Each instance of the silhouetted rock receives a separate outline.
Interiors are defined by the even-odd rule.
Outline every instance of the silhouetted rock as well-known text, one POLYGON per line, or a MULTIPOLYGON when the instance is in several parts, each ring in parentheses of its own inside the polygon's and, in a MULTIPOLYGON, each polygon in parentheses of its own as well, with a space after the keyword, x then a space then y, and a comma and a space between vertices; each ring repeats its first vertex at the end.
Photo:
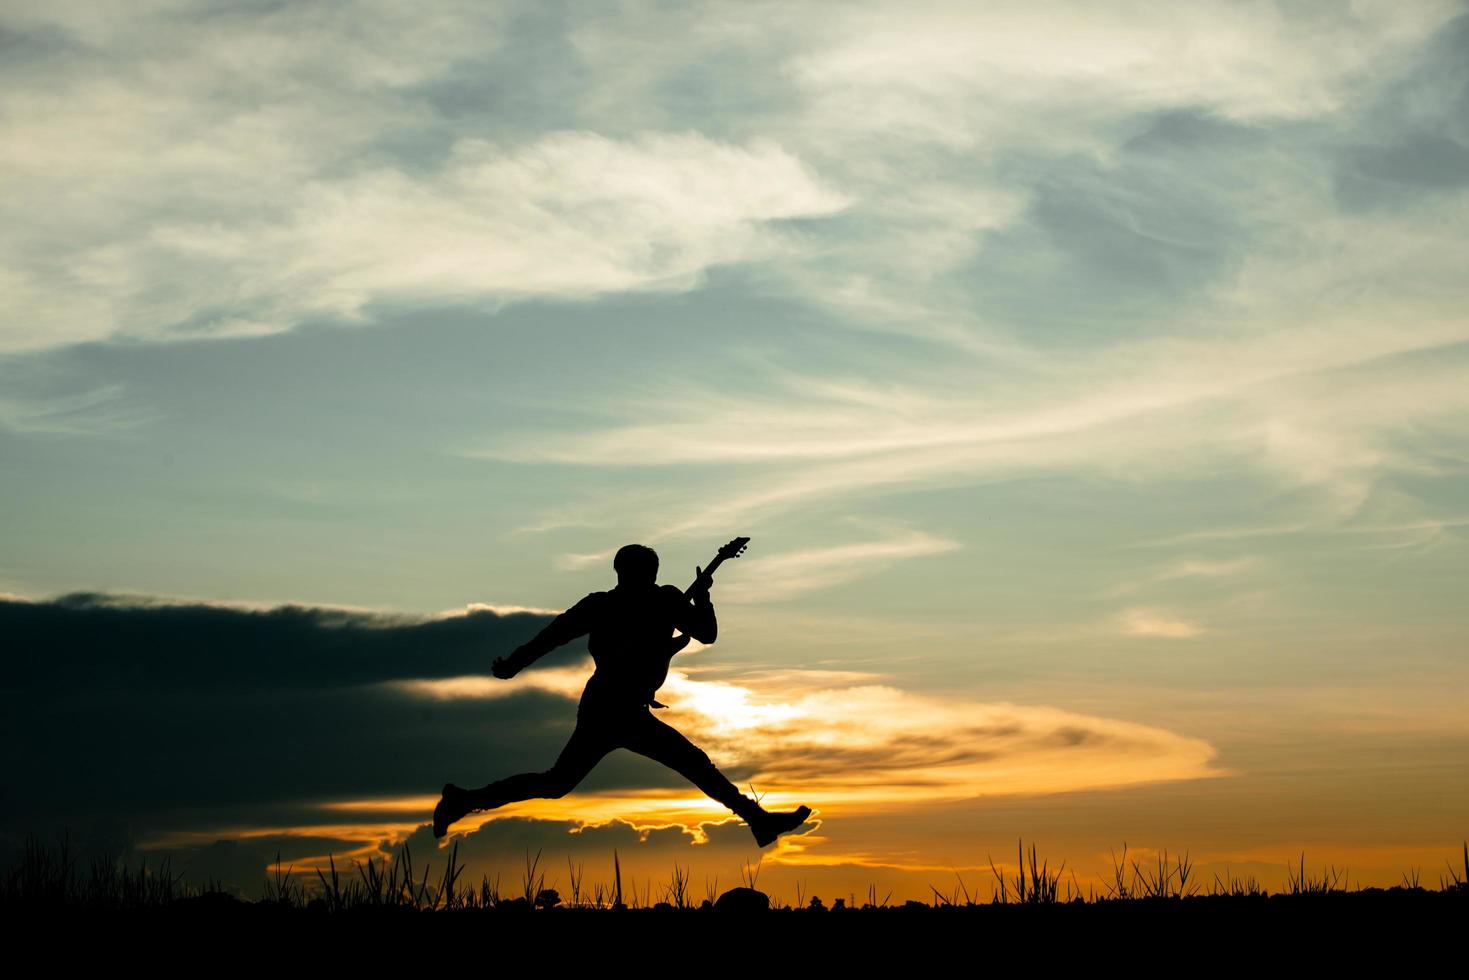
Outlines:
POLYGON ((736 887, 720 895, 715 904, 716 910, 736 912, 767 911, 770 907, 770 900, 767 894, 752 888, 744 887, 736 887))

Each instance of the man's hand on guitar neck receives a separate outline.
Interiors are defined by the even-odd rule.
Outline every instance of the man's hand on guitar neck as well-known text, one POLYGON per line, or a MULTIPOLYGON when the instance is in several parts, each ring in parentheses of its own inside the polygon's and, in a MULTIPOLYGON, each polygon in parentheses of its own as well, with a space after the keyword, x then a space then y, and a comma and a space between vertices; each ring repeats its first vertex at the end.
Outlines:
POLYGON ((687 593, 688 597, 698 604, 706 604, 711 601, 709 592, 713 584, 712 576, 706 575, 701 566, 696 566, 696 574, 694 582, 690 587, 687 593))
POLYGON ((696 605, 710 605, 710 589, 714 587, 714 576, 707 574, 698 566, 693 566, 693 585, 689 586, 683 595, 696 605))

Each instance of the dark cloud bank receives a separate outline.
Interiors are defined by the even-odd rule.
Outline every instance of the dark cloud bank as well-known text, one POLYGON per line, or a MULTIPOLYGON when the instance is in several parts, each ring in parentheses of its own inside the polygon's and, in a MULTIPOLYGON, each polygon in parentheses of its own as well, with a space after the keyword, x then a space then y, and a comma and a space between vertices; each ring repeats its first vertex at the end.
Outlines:
MULTIPOLYGON (((517 771, 549 767, 572 729, 575 707, 562 697, 527 689, 495 699, 434 701, 405 692, 385 682, 476 674, 550 622, 545 614, 477 612, 428 620, 293 605, 258 611, 216 605, 128 599, 78 592, 41 602, 0 600, 0 628, 6 665, 3 681, 5 786, 0 829, 0 862, 11 865, 29 832, 54 842, 65 833, 85 854, 106 850, 125 856, 170 832, 221 830, 218 844, 172 851, 192 880, 223 879, 253 893, 278 848, 283 860, 352 849, 361 842, 296 836, 232 840, 224 827, 324 825, 382 820, 425 823, 410 839, 416 853, 432 852, 426 812, 357 814, 318 810, 320 802, 382 797, 435 795, 445 780, 474 785, 517 771)), ((611 846, 639 844, 638 832, 620 824, 569 835, 563 822, 514 819, 492 823, 461 846, 461 857, 556 842, 560 850, 605 854, 611 846)), ((678 777, 631 753, 614 751, 582 785, 588 789, 681 785, 678 777)), ((576 642, 540 661, 548 666, 589 663, 583 645, 576 642)), ((684 846, 690 838, 677 828, 649 836, 672 835, 684 846)))

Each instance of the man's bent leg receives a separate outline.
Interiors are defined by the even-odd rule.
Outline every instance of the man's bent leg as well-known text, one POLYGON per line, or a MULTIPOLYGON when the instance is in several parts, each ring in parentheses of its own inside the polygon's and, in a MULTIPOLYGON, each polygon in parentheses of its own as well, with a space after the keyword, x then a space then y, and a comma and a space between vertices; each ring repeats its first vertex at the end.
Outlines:
POLYGON ((535 798, 558 798, 564 796, 580 782, 615 745, 602 726, 585 722, 580 716, 576 728, 551 769, 541 772, 530 772, 513 775, 468 792, 465 802, 473 810, 494 809, 512 802, 535 798))
POLYGON ((750 824, 766 813, 758 802, 742 794, 736 786, 719 771, 707 754, 676 729, 658 719, 645 709, 637 718, 637 723, 622 737, 621 744, 626 748, 662 763, 678 772, 710 797, 722 803, 750 824))

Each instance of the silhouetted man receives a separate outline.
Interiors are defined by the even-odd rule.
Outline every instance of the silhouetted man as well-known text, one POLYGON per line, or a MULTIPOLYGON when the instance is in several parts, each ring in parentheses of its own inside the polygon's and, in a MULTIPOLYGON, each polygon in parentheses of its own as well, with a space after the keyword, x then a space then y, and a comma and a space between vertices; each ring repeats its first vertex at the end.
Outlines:
POLYGON ((444 837, 448 826, 466 814, 532 798, 560 798, 574 788, 608 752, 621 746, 668 765, 746 821, 761 848, 803 823, 812 811, 804 805, 791 812, 770 812, 745 795, 714 766, 708 755, 675 729, 651 715, 650 706, 663 707, 654 697, 667 675, 669 660, 691 637, 707 644, 714 642, 718 628, 709 592, 713 579, 697 566, 695 583, 686 595, 675 586, 655 584, 659 558, 651 548, 631 543, 617 551, 613 563, 619 582, 611 591, 590 593, 506 658, 495 659, 492 674, 506 680, 558 646, 586 634, 596 669, 584 688, 573 733, 551 769, 509 776, 472 791, 447 783, 433 816, 433 836, 444 837), (673 639, 674 628, 686 635, 673 639))

